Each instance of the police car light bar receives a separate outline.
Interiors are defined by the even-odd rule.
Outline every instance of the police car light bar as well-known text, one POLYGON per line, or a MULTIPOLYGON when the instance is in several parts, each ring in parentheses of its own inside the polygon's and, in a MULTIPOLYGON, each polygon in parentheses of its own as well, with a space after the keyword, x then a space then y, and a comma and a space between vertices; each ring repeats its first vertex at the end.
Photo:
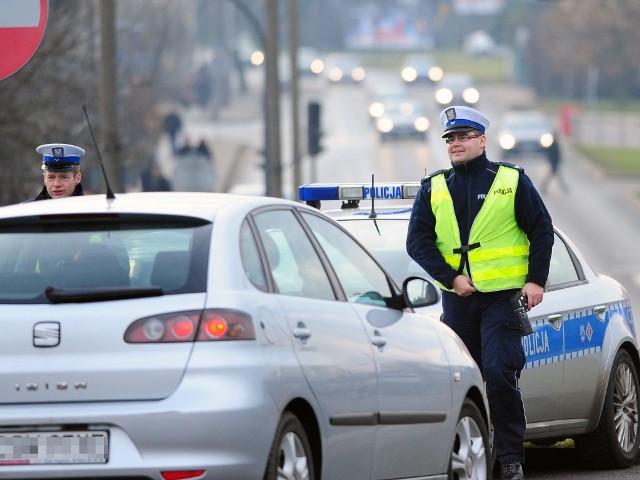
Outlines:
POLYGON ((418 182, 409 182, 407 183, 379 183, 375 184, 372 191, 371 184, 360 184, 356 183, 348 184, 317 183, 299 186, 299 197, 301 201, 344 200, 364 200, 373 198, 385 200, 390 199, 413 199, 422 185, 418 182))

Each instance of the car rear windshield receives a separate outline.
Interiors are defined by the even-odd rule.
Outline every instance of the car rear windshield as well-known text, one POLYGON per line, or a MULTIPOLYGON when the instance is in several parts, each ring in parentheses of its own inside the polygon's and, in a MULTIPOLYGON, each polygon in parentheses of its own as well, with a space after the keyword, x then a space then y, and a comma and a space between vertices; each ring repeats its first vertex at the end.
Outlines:
POLYGON ((82 301, 91 301, 90 292, 121 290, 154 291, 158 294, 205 292, 211 227, 210 223, 186 217, 102 214, 104 215, 58 215, 6 220, 0 220, 0 303, 50 303, 52 297, 45 292, 83 292, 88 296, 82 301))

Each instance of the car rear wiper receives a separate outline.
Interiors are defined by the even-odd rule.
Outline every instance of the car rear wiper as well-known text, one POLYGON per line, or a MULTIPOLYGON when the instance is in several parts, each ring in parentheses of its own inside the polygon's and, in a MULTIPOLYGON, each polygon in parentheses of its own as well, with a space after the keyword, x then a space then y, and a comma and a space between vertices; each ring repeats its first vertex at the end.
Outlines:
POLYGON ((127 287, 113 288, 109 287, 103 288, 81 289, 63 289, 47 286, 44 292, 47 299, 52 303, 77 303, 96 302, 160 296, 164 294, 163 289, 159 287, 141 287, 133 288, 127 287))

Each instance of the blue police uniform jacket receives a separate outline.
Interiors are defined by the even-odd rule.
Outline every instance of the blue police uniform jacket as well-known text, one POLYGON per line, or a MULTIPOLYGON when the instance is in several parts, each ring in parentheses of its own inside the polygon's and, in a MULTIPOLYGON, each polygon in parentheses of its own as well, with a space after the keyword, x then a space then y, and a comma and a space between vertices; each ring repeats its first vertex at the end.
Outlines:
MULTIPOLYGON (((521 170, 515 196, 515 215, 518 226, 525 232, 530 243, 529 264, 526 282, 533 282, 541 286, 546 284, 554 238, 551 218, 540 196, 530 179, 521 168, 514 165, 489 161, 485 153, 463 165, 455 165, 450 169, 444 170, 445 181, 452 197, 462 245, 467 245, 472 225, 494 180, 500 165, 506 165, 521 170)), ((451 288, 453 280, 458 274, 444 259, 437 247, 435 229, 436 220, 431 207, 431 177, 441 171, 423 178, 421 187, 415 199, 409 223, 406 245, 407 251, 412 258, 435 279, 447 288, 451 288)))

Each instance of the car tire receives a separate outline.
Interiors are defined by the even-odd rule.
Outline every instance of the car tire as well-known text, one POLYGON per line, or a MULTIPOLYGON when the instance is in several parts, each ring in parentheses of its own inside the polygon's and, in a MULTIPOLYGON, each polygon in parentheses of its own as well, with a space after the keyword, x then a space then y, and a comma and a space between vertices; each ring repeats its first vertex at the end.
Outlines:
POLYGON ((492 462, 491 447, 488 428, 485 419, 476 405, 469 399, 465 399, 457 422, 448 475, 448 480, 485 480, 492 477, 492 462))
POLYGON ((624 350, 620 350, 617 354, 610 375, 603 407, 597 429, 591 433, 575 438, 575 444, 582 459, 589 468, 602 469, 626 468, 632 465, 637 458, 639 449, 638 424, 639 399, 640 389, 636 367, 630 355, 624 350))
POLYGON ((293 478, 303 480, 315 480, 315 473, 312 449, 306 431, 296 416, 290 412, 285 412, 279 422, 269 456, 264 480, 281 480, 293 478))

